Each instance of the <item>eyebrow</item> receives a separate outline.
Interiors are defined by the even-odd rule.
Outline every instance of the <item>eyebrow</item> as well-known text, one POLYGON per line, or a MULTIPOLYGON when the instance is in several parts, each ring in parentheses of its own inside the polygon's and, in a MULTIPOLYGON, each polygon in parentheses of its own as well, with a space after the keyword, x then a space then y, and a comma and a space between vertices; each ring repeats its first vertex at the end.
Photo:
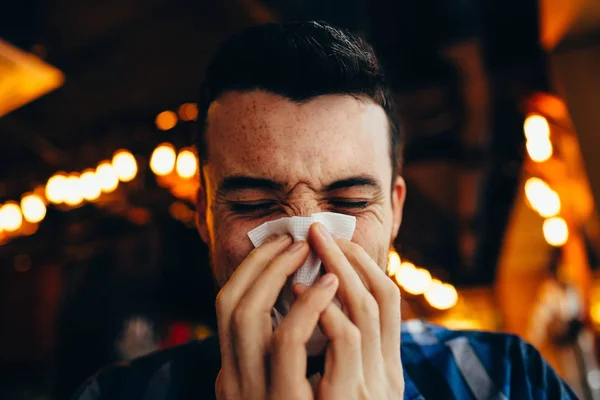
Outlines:
MULTIPOLYGON (((252 177, 241 175, 236 175, 225 178, 220 184, 217 190, 217 193, 224 194, 240 190, 247 190, 252 189, 276 191, 281 191, 287 186, 283 183, 269 179, 252 177)), ((359 175, 334 181, 326 186, 322 192, 329 193, 337 190, 355 187, 369 187, 381 191, 382 187, 376 179, 369 175, 359 175)))
POLYGON ((328 193, 336 190, 349 188, 354 187, 370 187, 381 192, 382 188, 378 181, 373 177, 369 175, 360 175, 352 177, 341 179, 329 184, 325 187, 324 192, 328 193))
POLYGON ((220 184, 216 192, 223 194, 235 191, 242 190, 253 189, 278 191, 283 189, 285 185, 282 183, 274 181, 269 179, 246 176, 238 175, 240 176, 231 176, 224 179, 220 184))

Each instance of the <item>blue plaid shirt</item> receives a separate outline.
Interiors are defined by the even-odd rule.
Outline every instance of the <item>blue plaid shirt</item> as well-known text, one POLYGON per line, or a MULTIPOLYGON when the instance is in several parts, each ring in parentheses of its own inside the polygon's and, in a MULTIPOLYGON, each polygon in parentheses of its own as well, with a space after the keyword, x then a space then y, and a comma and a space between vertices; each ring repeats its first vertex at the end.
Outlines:
MULTIPOLYGON (((505 399, 576 399, 575 394, 556 374, 533 347, 515 336, 488 332, 452 331, 415 320, 403 323, 401 353, 405 383, 405 399, 458 399, 462 400, 505 399)), ((196 341, 149 355, 125 364, 109 367, 92 378, 74 395, 73 400, 104 400, 135 399, 148 400, 209 399, 214 398, 214 383, 220 367, 219 341, 214 337, 201 341, 196 341)))

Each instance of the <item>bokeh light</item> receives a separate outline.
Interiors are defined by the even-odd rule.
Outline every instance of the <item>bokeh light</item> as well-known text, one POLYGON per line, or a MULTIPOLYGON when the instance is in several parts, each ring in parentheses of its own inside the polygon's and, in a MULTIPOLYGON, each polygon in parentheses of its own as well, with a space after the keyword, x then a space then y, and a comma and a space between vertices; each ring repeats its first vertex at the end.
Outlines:
POLYGON ((176 157, 176 153, 172 145, 168 144, 161 144, 154 150, 151 156, 150 163, 150 168, 156 175, 161 176, 165 176, 171 173, 175 167, 176 157))
POLYGON ((107 161, 100 163, 96 169, 96 176, 100 185, 102 192, 109 193, 115 190, 118 186, 119 180, 116 172, 111 163, 107 161))
POLYGON ((542 217, 546 218, 555 216, 559 214, 561 209, 561 203, 560 198, 557 193, 553 190, 541 179, 534 177, 527 180, 524 188, 527 199, 534 210, 539 213, 542 217))
POLYGON ((74 174, 67 177, 67 186, 66 184, 67 189, 66 196, 64 200, 65 204, 72 206, 76 206, 80 204, 83 200, 83 196, 80 188, 79 175, 74 174))
POLYGON ((194 176, 197 170, 198 166, 197 160, 195 155, 192 151, 188 150, 182 150, 177 157, 176 164, 176 171, 179 176, 184 179, 190 178, 194 176))
POLYGON ((405 290, 407 292, 414 295, 419 295, 425 292, 431 283, 432 279, 431 274, 427 270, 420 268, 416 268, 412 271, 411 271, 407 279, 403 283, 402 281, 402 286, 405 290))
POLYGON ((399 254, 394 250, 390 250, 389 252, 388 259, 387 274, 392 277, 396 274, 401 264, 401 260, 399 254))
POLYGON ((56 204, 61 204, 65 200, 67 193, 67 180, 66 176, 62 173, 57 173, 49 179, 46 185, 45 192, 46 199, 50 202, 56 204))
POLYGON ((424 297, 431 306, 439 310, 446 310, 451 308, 457 304, 458 298, 458 294, 455 288, 450 284, 442 282, 436 279, 434 279, 424 293, 424 297))
POLYGON ((407 262, 401 262, 400 265, 395 272, 395 279, 398 285, 404 287, 404 282, 408 282, 411 278, 412 275, 415 270, 414 264, 407 262))
POLYGON ((534 139, 526 141, 526 148, 530 158, 536 162, 543 162, 547 160, 551 157, 553 153, 553 149, 552 144, 548 138, 542 138, 540 139, 534 139))
POLYGON ((4 230, 8 232, 13 232, 18 230, 22 226, 23 218, 19 205, 13 202, 8 202, 1 207, 0 208, 0 230, 4 230))
POLYGON ((533 141, 541 139, 548 139, 550 135, 550 130, 549 125, 546 119, 542 116, 538 114, 530 114, 525 120, 523 128, 525 136, 528 141, 532 140, 533 141))
POLYGON ((559 217, 554 217, 545 220, 543 224, 543 231, 544 237, 549 244, 556 247, 560 247, 566 243, 568 239, 569 233, 567 224, 565 220, 559 217))
POLYGON ((88 169, 83 172, 79 178, 79 187, 83 198, 88 201, 93 201, 99 198, 101 194, 101 188, 100 182, 94 170, 88 169))
POLYGON ((198 113, 198 109, 196 104, 194 103, 183 103, 179 108, 178 113, 180 118, 184 121, 192 121, 197 119, 198 113))
POLYGON ((21 202, 21 209, 23 216, 25 220, 31 223, 37 223, 43 220, 46 214, 46 207, 42 198, 37 195, 33 194, 29 194, 22 197, 21 202))
POLYGON ((129 152, 125 150, 119 150, 114 154, 112 161, 112 165, 116 173, 119 180, 123 182, 128 182, 134 179, 138 171, 137 163, 135 157, 129 152))
POLYGON ((155 121, 157 128, 164 131, 172 129, 176 125, 178 120, 177 115, 175 112, 167 110, 162 112, 158 114, 155 121))

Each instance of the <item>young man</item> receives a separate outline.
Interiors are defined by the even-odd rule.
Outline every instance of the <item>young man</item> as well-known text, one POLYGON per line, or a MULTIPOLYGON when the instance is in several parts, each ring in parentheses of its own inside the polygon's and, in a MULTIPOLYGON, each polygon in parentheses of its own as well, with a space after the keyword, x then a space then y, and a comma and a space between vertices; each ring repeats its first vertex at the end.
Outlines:
POLYGON ((208 69, 200 100, 198 149, 202 165, 202 184, 198 196, 198 229, 203 240, 210 246, 213 273, 222 288, 216 301, 219 337, 180 346, 102 371, 79 390, 74 399, 377 399, 441 399, 576 398, 533 348, 512 336, 488 333, 454 332, 416 322, 400 325, 400 295, 396 286, 385 274, 388 252, 401 224, 405 187, 401 174, 401 134, 378 61, 369 45, 350 35, 320 22, 263 25, 243 31, 222 45, 208 69), (322 224, 312 224, 306 243, 281 234, 255 249, 246 233, 267 221, 292 216, 308 216, 325 210, 356 217, 356 228, 351 241, 334 238, 322 224), (288 279, 303 263, 312 249, 323 262, 324 276, 313 286, 294 285, 295 301, 279 325, 272 328, 271 311, 288 279), (324 353, 309 358, 305 345, 318 325, 329 341, 324 353), (334 304, 334 295, 343 307, 334 304))

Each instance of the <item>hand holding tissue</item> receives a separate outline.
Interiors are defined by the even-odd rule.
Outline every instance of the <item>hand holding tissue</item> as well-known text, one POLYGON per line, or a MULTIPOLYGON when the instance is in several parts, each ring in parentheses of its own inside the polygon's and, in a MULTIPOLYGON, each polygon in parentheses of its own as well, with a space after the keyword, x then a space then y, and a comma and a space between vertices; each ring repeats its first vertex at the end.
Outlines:
MULTIPOLYGON (((288 234, 296 241, 306 241, 310 227, 313 223, 318 222, 324 225, 334 237, 350 240, 353 236, 356 225, 356 217, 330 212, 314 213, 308 217, 289 217, 267 222, 247 233, 249 237, 255 247, 259 247, 268 237, 278 234, 288 234)), ((322 273, 321 261, 312 250, 306 261, 291 278, 283 289, 272 313, 273 330, 280 323, 287 313, 294 299, 291 287, 298 282, 311 287, 322 273)), ((327 340, 318 326, 307 344, 307 351, 309 355, 318 354, 324 350, 327 340)))

